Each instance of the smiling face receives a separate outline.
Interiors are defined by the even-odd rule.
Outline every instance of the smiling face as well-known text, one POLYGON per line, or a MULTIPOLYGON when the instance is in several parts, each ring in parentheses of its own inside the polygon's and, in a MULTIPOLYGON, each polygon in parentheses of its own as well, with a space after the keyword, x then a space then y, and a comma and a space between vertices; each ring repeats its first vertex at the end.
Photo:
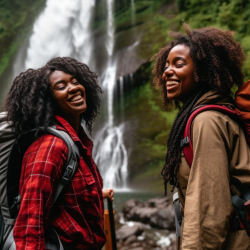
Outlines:
POLYGON ((194 67, 193 62, 190 56, 190 48, 185 45, 181 44, 177 45, 170 50, 166 63, 163 75, 162 74, 162 79, 165 84, 168 98, 170 100, 185 102, 195 90, 197 86, 197 84, 194 79, 194 67))
POLYGON ((51 74, 50 79, 51 86, 59 109, 61 114, 66 120, 79 119, 81 113, 85 111, 87 107, 86 102, 86 95, 85 88, 79 83, 75 77, 64 72, 56 70, 51 74))

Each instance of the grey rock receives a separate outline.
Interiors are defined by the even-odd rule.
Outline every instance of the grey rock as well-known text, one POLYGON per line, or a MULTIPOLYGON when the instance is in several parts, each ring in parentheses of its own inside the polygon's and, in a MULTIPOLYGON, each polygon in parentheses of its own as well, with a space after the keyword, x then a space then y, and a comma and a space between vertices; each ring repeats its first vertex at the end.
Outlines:
POLYGON ((159 228, 162 229, 170 229, 170 230, 175 228, 175 224, 174 217, 175 216, 174 207, 173 205, 170 205, 165 208, 163 208, 159 209, 156 213, 151 216, 149 224, 153 227, 159 228))
POLYGON ((137 241, 137 237, 134 235, 133 235, 129 237, 125 240, 124 244, 125 246, 137 241))
POLYGON ((141 243, 139 242, 135 242, 131 244, 131 246, 132 248, 141 247, 141 243))
POLYGON ((131 248, 127 246, 123 246, 119 249, 122 250, 131 250, 131 248))
POLYGON ((147 202, 149 207, 161 207, 165 206, 165 207, 169 205, 170 199, 168 196, 167 196, 160 198, 160 197, 149 199, 147 202))
POLYGON ((150 221, 150 217, 158 211, 158 208, 140 207, 137 206, 130 210, 130 212, 128 214, 124 215, 127 220, 139 221, 145 224, 148 224, 150 221))
POLYGON ((124 204, 123 211, 123 215, 125 220, 134 221, 138 221, 145 224, 149 224, 152 228, 153 227, 161 229, 175 230, 174 213, 174 207, 169 197, 157 197, 149 200, 143 203, 139 203, 139 201, 134 199, 129 200, 124 204))
POLYGON ((118 231, 117 229, 116 236, 117 240, 120 241, 118 240, 123 240, 123 241, 127 239, 128 238, 133 235, 137 236, 141 234, 143 231, 143 230, 139 225, 135 225, 131 227, 130 227, 126 225, 122 226, 118 231))
POLYGON ((129 213, 131 209, 132 209, 139 204, 139 201, 135 199, 131 199, 127 201, 126 201, 123 206, 123 213, 125 214, 129 213))

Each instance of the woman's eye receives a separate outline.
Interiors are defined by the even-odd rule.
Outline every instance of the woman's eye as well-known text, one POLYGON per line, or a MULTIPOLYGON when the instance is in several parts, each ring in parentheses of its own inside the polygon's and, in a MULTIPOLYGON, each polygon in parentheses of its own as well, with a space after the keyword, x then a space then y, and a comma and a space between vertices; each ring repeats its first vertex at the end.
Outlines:
POLYGON ((179 68, 185 65, 183 63, 179 63, 175 65, 177 66, 175 67, 179 68))
POLYGON ((74 84, 76 85, 80 83, 78 81, 74 81, 74 82, 71 83, 74 84))
POLYGON ((66 87, 63 85, 59 85, 57 89, 60 90, 62 90, 66 87))

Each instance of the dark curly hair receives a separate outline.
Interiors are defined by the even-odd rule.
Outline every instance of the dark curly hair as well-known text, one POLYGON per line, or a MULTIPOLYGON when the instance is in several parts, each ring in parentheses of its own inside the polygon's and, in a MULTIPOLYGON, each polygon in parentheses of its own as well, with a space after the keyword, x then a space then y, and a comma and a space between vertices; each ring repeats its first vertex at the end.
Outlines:
POLYGON ((165 160, 165 164, 162 171, 162 175, 165 183, 165 191, 168 182, 175 187, 177 184, 177 179, 176 177, 181 158, 181 154, 180 141, 182 138, 187 120, 198 99, 206 92, 210 90, 214 90, 225 96, 230 96, 232 87, 235 83, 239 88, 243 83, 243 79, 242 66, 245 59, 245 55, 239 43, 234 40, 232 31, 226 31, 213 27, 209 27, 191 30, 187 24, 184 24, 184 29, 186 34, 178 33, 169 33, 175 39, 168 45, 160 50, 157 54, 152 57, 152 60, 156 59, 155 65, 153 71, 154 76, 153 81, 156 86, 161 88, 164 108, 167 108, 172 102, 168 99, 165 84, 162 79, 164 69, 169 53, 174 46, 181 44, 185 45, 190 48, 190 55, 194 65, 194 79, 198 87, 195 93, 181 106, 179 102, 175 102, 176 106, 180 108, 179 112, 171 128, 167 142, 167 152, 165 160))
POLYGON ((58 112, 56 101, 54 97, 50 82, 50 77, 53 72, 57 70, 62 71, 75 77, 81 85, 83 85, 86 91, 86 96, 87 108, 85 112, 81 114, 81 118, 85 123, 88 130, 92 133, 92 124, 99 113, 100 103, 100 94, 103 92, 97 82, 97 76, 94 72, 90 71, 87 65, 80 62, 73 58, 67 57, 58 57, 51 60, 43 67, 36 70, 34 69, 29 69, 15 78, 6 100, 6 109, 8 112, 8 120, 12 122, 15 131, 18 135, 32 129, 45 128, 55 124, 55 116, 58 112))

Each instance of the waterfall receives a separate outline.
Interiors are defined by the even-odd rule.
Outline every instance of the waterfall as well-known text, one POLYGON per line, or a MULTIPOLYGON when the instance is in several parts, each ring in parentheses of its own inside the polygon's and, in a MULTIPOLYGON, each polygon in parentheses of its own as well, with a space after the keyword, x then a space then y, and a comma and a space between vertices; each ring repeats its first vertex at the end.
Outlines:
POLYGON ((124 81, 123 77, 120 77, 119 79, 119 83, 120 87, 119 85, 120 91, 120 99, 121 113, 123 119, 124 105, 124 95, 123 97, 124 91, 124 81))
POLYGON ((31 68, 38 68, 44 65, 51 58, 59 56, 71 56, 89 65, 92 51, 92 44, 90 26, 93 11, 95 3, 95 0, 74 0, 74 4, 71 0, 60 0, 60 5, 57 1, 51 0, 47 0, 45 9, 37 19, 34 24, 32 34, 29 40, 29 46, 27 50, 27 55, 25 61, 25 69, 23 69, 21 64, 18 68, 15 64, 15 71, 19 71, 19 72, 14 72, 16 76, 20 71, 31 68))
POLYGON ((104 90, 107 94, 107 103, 108 115, 107 120, 103 128, 99 132, 96 137, 95 144, 94 153, 94 157, 96 162, 100 169, 104 182, 104 187, 123 188, 127 188, 127 174, 128 176, 127 167, 128 163, 127 158, 127 151, 124 144, 123 137, 124 127, 124 123, 117 126, 114 125, 114 121, 113 108, 114 104, 113 99, 114 95, 114 91, 116 83, 116 70, 117 66, 115 58, 113 54, 114 42, 114 17, 113 8, 114 0, 106 0, 107 2, 108 15, 107 30, 107 34, 106 45, 108 56, 107 65, 105 74, 103 78, 102 86, 104 90))

